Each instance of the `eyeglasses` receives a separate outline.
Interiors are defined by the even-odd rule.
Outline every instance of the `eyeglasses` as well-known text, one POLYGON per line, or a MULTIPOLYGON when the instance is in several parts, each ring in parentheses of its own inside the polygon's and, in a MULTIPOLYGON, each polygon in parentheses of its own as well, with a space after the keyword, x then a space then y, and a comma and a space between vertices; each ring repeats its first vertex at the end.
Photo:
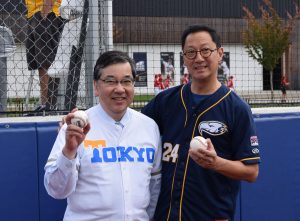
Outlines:
POLYGON ((206 48, 202 48, 204 49, 197 50, 193 49, 189 49, 183 52, 184 55, 189 59, 195 59, 197 55, 198 51, 200 53, 203 58, 208 58, 212 53, 213 52, 217 50, 218 50, 218 48, 212 49, 206 48))
POLYGON ((125 78, 119 81, 113 78, 108 78, 106 79, 98 79, 100 80, 107 86, 114 87, 118 86, 119 82, 121 85, 121 86, 125 87, 129 87, 134 86, 135 81, 133 80, 135 79, 129 78, 125 78))

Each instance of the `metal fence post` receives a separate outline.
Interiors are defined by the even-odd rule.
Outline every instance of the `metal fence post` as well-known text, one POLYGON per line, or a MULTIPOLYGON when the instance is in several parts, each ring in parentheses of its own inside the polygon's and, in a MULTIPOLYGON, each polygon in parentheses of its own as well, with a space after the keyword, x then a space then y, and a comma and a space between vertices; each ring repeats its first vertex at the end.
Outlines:
POLYGON ((13 55, 15 51, 16 48, 14 40, 12 34, 11 30, 6 27, 2 26, 0 26, 0 111, 6 111, 7 103, 7 57, 13 55))
MULTIPOLYGON (((7 67, 6 62, 7 58, 5 57, 0 57, 0 111, 6 111, 7 101, 7 67)), ((1 46, 1 41, 0 44, 1 46)))

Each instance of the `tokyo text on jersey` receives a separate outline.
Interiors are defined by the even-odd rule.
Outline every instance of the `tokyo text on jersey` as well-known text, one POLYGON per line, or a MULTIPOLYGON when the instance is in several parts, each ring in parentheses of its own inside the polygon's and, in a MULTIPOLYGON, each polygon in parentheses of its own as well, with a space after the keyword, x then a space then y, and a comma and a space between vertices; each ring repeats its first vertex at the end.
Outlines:
POLYGON ((142 221, 148 221, 153 216, 160 188, 161 144, 158 127, 154 121, 138 112, 128 108, 125 114, 120 122, 116 122, 111 118, 107 114, 99 104, 87 111, 91 125, 91 129, 83 142, 79 147, 77 153, 77 157, 73 160, 69 160, 63 156, 62 149, 65 143, 65 136, 66 124, 61 130, 54 145, 45 168, 45 186, 49 194, 55 198, 68 198, 68 204, 64 219, 66 221, 96 220, 107 221, 111 220, 142 221))
POLYGON ((155 221, 186 221, 231 220, 233 219, 236 199, 239 189, 240 182, 229 178, 210 170, 201 167, 188 157, 189 144, 192 138, 199 135, 211 139, 218 155, 223 158, 231 160, 237 160, 247 164, 256 164, 260 161, 258 145, 254 124, 251 111, 247 104, 233 92, 223 85, 213 94, 207 97, 194 106, 191 90, 191 82, 189 84, 172 88, 157 95, 142 111, 142 112, 155 120, 159 126, 162 137, 163 152, 162 175, 162 181, 161 192, 155 214, 155 221))

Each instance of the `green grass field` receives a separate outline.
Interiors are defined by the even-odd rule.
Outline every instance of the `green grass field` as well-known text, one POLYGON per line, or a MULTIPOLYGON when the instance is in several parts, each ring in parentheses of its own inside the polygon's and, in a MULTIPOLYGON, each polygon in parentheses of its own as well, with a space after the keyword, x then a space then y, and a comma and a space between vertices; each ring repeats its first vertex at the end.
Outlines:
POLYGON ((147 102, 151 100, 154 96, 155 95, 135 95, 134 98, 134 102, 147 102))

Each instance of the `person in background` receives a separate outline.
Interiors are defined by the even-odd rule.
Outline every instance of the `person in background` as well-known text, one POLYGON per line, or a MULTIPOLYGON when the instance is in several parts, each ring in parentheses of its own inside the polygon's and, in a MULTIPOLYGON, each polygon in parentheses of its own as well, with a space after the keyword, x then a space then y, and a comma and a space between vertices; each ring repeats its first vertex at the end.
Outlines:
POLYGON ((220 39, 215 30, 209 27, 200 25, 194 25, 187 28, 183 33, 181 39, 184 63, 187 67, 192 80, 186 84, 173 87, 160 93, 142 109, 142 113, 154 119, 159 126, 162 140, 162 186, 154 218, 157 221, 199 221, 234 220, 236 200, 240 187, 240 181, 254 182, 258 176, 260 157, 258 140, 250 107, 234 92, 218 81, 217 76, 218 66, 223 57, 224 52, 220 39), (206 137, 207 144, 206 148, 190 149, 190 140, 196 136, 206 137))
POLYGON ((159 92, 163 91, 165 88, 164 84, 163 83, 163 79, 161 74, 158 75, 159 88, 159 92))
POLYGON ((65 21, 59 14, 59 8, 62 0, 25 0, 27 11, 28 27, 27 25, 26 52, 27 62, 29 70, 38 70, 40 85, 40 99, 41 105, 37 107, 35 111, 40 111, 45 109, 48 99, 48 87, 49 77, 47 71, 55 59, 56 54, 58 45, 64 25, 65 21))
POLYGON ((284 74, 281 78, 280 87, 280 89, 282 93, 281 101, 284 102, 286 102, 287 98, 287 96, 286 91, 289 84, 289 83, 285 75, 284 74))
POLYGON ((164 88, 167 89, 173 86, 174 84, 174 82, 170 75, 171 74, 167 74, 166 79, 164 81, 164 88))
POLYGON ((184 73, 184 74, 181 79, 181 84, 185 85, 185 84, 189 83, 189 74, 188 73, 184 73))
POLYGON ((229 76, 227 82, 227 87, 233 90, 234 90, 234 79, 233 81, 234 77, 233 76, 229 76))
POLYGON ((154 94, 157 95, 160 91, 160 85, 159 78, 159 74, 155 74, 154 77, 154 94))
POLYGON ((154 92, 156 96, 159 92, 160 92, 165 89, 165 85, 164 87, 162 76, 160 72, 159 74, 155 74, 154 79, 154 92))
POLYGON ((161 145, 160 134, 157 124, 150 118, 130 108, 134 95, 134 81, 136 74, 134 62, 126 53, 119 51, 109 51, 102 54, 98 59, 94 68, 94 85, 95 95, 99 97, 99 104, 87 110, 89 122, 83 129, 70 123, 75 113, 69 113, 64 119, 66 123, 61 128, 45 166, 44 184, 48 194, 57 199, 67 198, 68 203, 63 221, 93 221, 130 220, 147 221, 152 220, 160 189, 161 175, 161 145))

